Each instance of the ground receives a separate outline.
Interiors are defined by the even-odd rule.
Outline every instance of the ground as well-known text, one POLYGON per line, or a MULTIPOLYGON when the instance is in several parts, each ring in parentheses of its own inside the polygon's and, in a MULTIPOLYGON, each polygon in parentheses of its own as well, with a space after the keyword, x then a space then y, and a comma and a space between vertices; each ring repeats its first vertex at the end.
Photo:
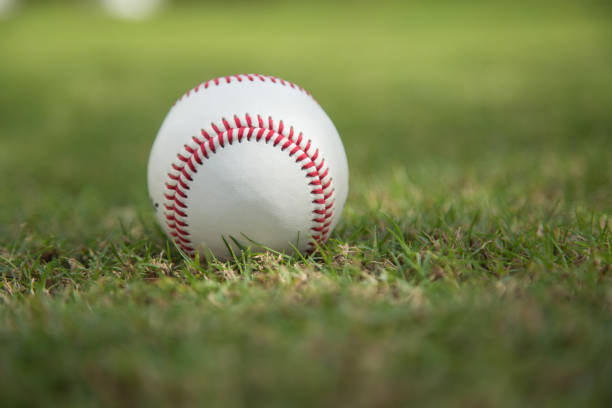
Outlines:
POLYGON ((612 66, 610 8, 602 2, 486 3, 435 3, 345 2, 302 5, 271 2, 260 5, 240 2, 235 4, 179 5, 146 22, 116 21, 87 6, 33 4, 0 23, 0 274, 0 394, 7 405, 91 406, 399 406, 609 406, 612 400, 612 251, 611 247, 612 171, 612 66), (146 194, 146 156, 168 107, 186 90, 207 78, 246 71, 282 76, 308 89, 334 120, 346 147, 351 174, 349 197, 341 223, 325 247, 308 258, 247 254, 236 262, 204 264, 183 258, 158 229, 146 194))

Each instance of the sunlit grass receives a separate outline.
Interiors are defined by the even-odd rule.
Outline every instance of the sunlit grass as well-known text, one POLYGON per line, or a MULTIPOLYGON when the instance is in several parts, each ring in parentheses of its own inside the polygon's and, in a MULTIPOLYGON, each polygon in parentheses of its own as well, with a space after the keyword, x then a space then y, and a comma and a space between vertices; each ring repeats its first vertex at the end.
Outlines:
POLYGON ((6 404, 99 405, 344 406, 450 405, 519 406, 540 404, 595 406, 609 405, 612 366, 606 357, 612 351, 611 208, 612 69, 606 8, 599 4, 484 5, 343 2, 317 5, 182 5, 148 21, 129 23, 96 13, 94 9, 37 5, 0 24, 0 275, 0 393, 6 404), (310 90, 336 123, 347 150, 351 173, 350 194, 341 224, 325 247, 307 258, 247 253, 228 263, 188 261, 167 241, 154 222, 145 188, 145 163, 156 131, 174 99, 198 82, 220 74, 259 71, 291 79, 310 90))

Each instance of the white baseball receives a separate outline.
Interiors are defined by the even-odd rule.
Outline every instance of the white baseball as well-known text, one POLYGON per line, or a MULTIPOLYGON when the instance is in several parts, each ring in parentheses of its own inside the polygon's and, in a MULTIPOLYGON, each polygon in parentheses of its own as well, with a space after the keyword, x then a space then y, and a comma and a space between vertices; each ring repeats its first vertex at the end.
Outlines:
POLYGON ((141 20, 151 16, 162 7, 166 0, 102 0, 102 2, 107 11, 116 17, 126 19, 137 20, 141 20))
POLYGON ((211 252, 220 259, 231 258, 230 246, 238 255, 240 246, 249 246, 255 250, 267 247, 281 252, 292 253, 294 248, 306 253, 314 249, 317 242, 324 242, 339 221, 348 193, 348 167, 344 148, 334 125, 322 108, 306 91, 294 84, 275 77, 249 74, 217 78, 201 84, 189 91, 173 106, 163 122, 153 145, 148 164, 148 188, 159 222, 166 233, 187 254, 211 252))

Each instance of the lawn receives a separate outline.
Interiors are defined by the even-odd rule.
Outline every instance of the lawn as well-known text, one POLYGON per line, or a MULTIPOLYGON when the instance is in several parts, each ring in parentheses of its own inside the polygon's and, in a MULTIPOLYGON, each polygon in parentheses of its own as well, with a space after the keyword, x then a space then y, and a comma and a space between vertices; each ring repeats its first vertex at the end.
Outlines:
POLYGON ((0 23, 0 397, 6 406, 327 406, 610 406, 612 402, 612 45, 611 9, 602 2, 480 3, 341 2, 305 4, 269 2, 258 5, 245 2, 177 5, 149 21, 116 21, 87 6, 33 4, 0 23), (249 253, 236 262, 206 264, 183 258, 157 228, 146 190, 146 162, 155 134, 172 103, 186 90, 213 76, 251 72, 276 75, 309 89, 336 124, 346 148, 351 175, 349 197, 341 223, 325 246, 308 258, 249 253))

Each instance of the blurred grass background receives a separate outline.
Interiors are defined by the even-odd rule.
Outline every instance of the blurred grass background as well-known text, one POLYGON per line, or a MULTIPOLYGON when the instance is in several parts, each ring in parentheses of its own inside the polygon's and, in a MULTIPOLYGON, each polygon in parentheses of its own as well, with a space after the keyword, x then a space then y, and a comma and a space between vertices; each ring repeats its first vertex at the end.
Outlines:
MULTIPOLYGON (((114 20, 87 7, 31 7, 0 25, 0 43, 5 61, 1 68, 1 172, 20 176, 4 178, 3 218, 0 223, 7 227, 14 219, 31 220, 56 212, 54 232, 66 232, 59 224, 69 221, 81 226, 116 206, 145 205, 144 170, 150 144, 169 106, 183 91, 208 78, 235 72, 263 72, 289 78, 311 90, 336 123, 345 141, 353 176, 352 190, 359 189, 359 180, 387 181, 396 168, 412 180, 436 188, 437 180, 460 179, 472 184, 484 179, 505 190, 514 188, 571 200, 583 199, 600 208, 610 206, 610 134, 611 79, 609 14, 601 7, 554 2, 536 6, 445 2, 426 6, 410 3, 322 3, 314 6, 291 3, 238 4, 211 3, 200 8, 184 5, 168 9, 163 15, 138 23, 114 20), (74 205, 83 205, 85 212, 73 211, 74 205), (33 193, 44 199, 31 200, 33 193)), ((87 233, 87 226, 73 232, 87 233)))
POLYGON ((393 405, 404 401, 437 405, 523 406, 527 404, 607 405, 612 367, 603 354, 611 352, 611 318, 609 213, 612 208, 612 31, 610 7, 606 2, 320 2, 175 2, 147 20, 126 22, 103 13, 92 2, 30 2, 0 22, 0 237, 3 274, 0 374, 3 383, 13 378, 13 391, 1 386, 9 401, 25 403, 31 398, 48 398, 49 403, 81 405, 93 395, 104 404, 196 404, 203 397, 220 406, 265 405, 393 405), (220 282, 183 282, 180 277, 147 283, 152 269, 171 275, 181 260, 175 256, 163 267, 146 257, 165 252, 166 242, 154 228, 145 187, 145 168, 150 146, 168 108, 184 91, 213 76, 248 72, 276 75, 299 84, 312 93, 334 121, 345 143, 351 172, 351 194, 332 250, 333 264, 264 264, 265 280, 235 279, 232 265, 220 269, 220 282), (399 243, 380 238, 394 228, 413 246, 442 263, 422 269, 396 265, 399 243), (472 258, 483 256, 470 276, 472 258))

